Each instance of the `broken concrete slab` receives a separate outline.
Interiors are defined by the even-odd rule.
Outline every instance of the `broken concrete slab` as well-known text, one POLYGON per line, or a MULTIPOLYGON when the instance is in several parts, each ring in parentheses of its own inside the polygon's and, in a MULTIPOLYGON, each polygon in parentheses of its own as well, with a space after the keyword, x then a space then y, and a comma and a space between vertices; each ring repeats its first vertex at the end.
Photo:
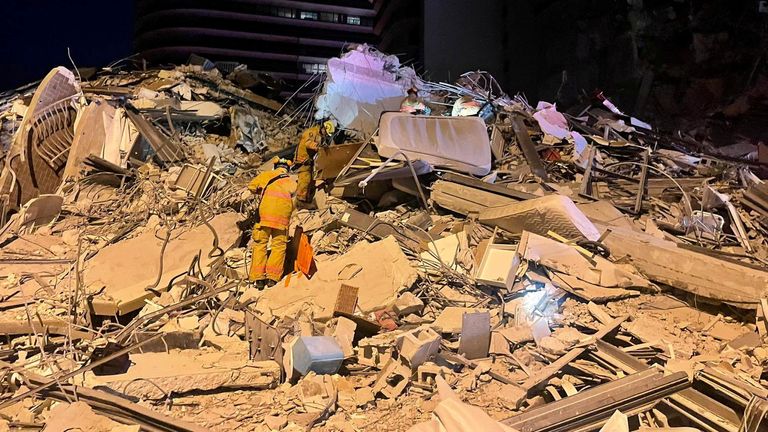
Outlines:
POLYGON ((62 175, 62 180, 78 178, 84 162, 89 155, 101 156, 106 139, 108 131, 112 129, 112 123, 117 111, 104 100, 96 100, 84 108, 75 125, 74 136, 65 168, 62 175))
POLYGON ((441 399, 434 411, 432 419, 426 422, 417 424, 410 428, 407 432, 430 432, 435 431, 468 432, 480 431, 491 432, 514 432, 514 429, 495 420, 478 407, 462 402, 457 394, 453 392, 442 377, 436 377, 436 385, 441 399))
MULTIPOLYGON (((94 296, 92 303, 93 312, 98 315, 121 315, 144 307, 144 300, 155 296, 149 289, 163 292, 172 278, 187 271, 195 256, 199 255, 201 268, 207 269, 215 259, 216 253, 224 253, 214 248, 214 236, 209 227, 205 225, 200 225, 187 231, 172 236, 164 249, 164 238, 159 238, 153 231, 146 231, 139 236, 110 245, 102 249, 91 259, 84 263, 83 281, 89 292, 98 294, 94 296), (162 274, 158 278, 162 266, 162 274)), ((241 234, 236 224, 242 216, 234 213, 225 213, 210 219, 209 224, 216 232, 219 246, 223 251, 232 247, 241 234)))
POLYGON ((447 236, 431 241, 427 243, 428 250, 421 253, 421 264, 425 271, 433 271, 442 272, 444 267, 462 273, 466 273, 460 262, 459 257, 461 251, 468 249, 468 242, 466 234, 463 230, 458 233, 447 236))
POLYGON ((627 415, 618 410, 616 410, 606 423, 602 427, 598 432, 630 432, 629 426, 628 419, 627 415))
POLYGON ((600 237, 600 233, 593 223, 579 210, 571 199, 562 195, 550 195, 521 202, 483 210, 479 215, 479 221, 488 225, 501 228, 513 234, 517 234, 528 231, 545 236, 549 230, 569 239, 585 238, 594 241, 600 237))
POLYGON ((288 423, 288 419, 286 416, 278 415, 276 416, 270 415, 264 417, 264 424, 268 426, 270 430, 280 430, 284 428, 288 423))
POLYGON ((54 194, 42 194, 37 197, 30 200, 24 205, 15 217, 16 219, 11 225, 10 231, 19 234, 27 232, 31 232, 34 228, 46 225, 56 220, 61 211, 63 200, 62 196, 54 194))
POLYGON ((617 265, 600 256, 586 257, 575 248, 569 245, 526 231, 521 234, 521 240, 518 246, 518 253, 525 259, 532 261, 556 271, 567 274, 586 282, 606 288, 621 287, 646 287, 650 286, 649 282, 639 275, 633 273, 628 268, 617 265))
POLYGON ((85 374, 84 385, 93 388, 105 388, 123 395, 151 399, 160 399, 166 397, 168 393, 184 393, 192 391, 202 391, 220 389, 266 389, 275 387, 280 381, 281 371, 279 364, 273 361, 248 361, 248 352, 234 353, 208 352, 196 350, 184 350, 165 353, 130 354, 131 366, 127 372, 121 374, 96 376, 91 371, 85 374))
POLYGON ((602 286, 590 283, 568 274, 557 272, 551 272, 552 282, 555 286, 576 296, 588 302, 603 303, 610 301, 614 301, 639 296, 641 292, 615 287, 606 288, 602 286))
POLYGON ((464 307, 446 307, 437 318, 430 326, 440 333, 460 333, 463 325, 463 314, 470 313, 485 312, 485 309, 464 307))
POLYGON ((679 246, 675 243, 659 239, 649 235, 611 226, 611 232, 603 241, 609 248, 614 259, 625 259, 650 279, 716 302, 725 302, 738 307, 754 309, 760 304, 760 299, 766 297, 768 289, 768 272, 727 258, 722 259, 679 246))
POLYGON ((310 281, 302 277, 293 278, 289 281, 284 280, 273 288, 264 292, 257 305, 258 310, 266 311, 276 316, 290 315, 307 305, 311 305, 316 319, 329 318, 333 315, 335 302, 342 284, 354 286, 359 289, 357 307, 365 314, 394 303, 400 290, 412 285, 416 279, 417 271, 413 268, 393 237, 388 237, 380 241, 371 243, 363 242, 357 243, 344 254, 325 261, 317 261, 318 270, 310 281))
MULTIPOLYGON (((357 327, 357 323, 342 316, 343 317, 337 317, 335 325, 332 329, 330 336, 334 337, 344 353, 344 358, 348 358, 354 355, 354 349, 353 342, 355 335, 355 331, 357 327)), ((329 335, 327 331, 325 335, 329 335)))
POLYGON ((491 341, 490 314, 487 312, 478 312, 474 313, 465 313, 462 318, 462 327, 458 352, 469 360, 487 357, 491 341))
POLYGON ((503 328, 498 330, 494 330, 493 334, 499 334, 510 343, 515 344, 520 344, 528 342, 534 341, 534 337, 533 332, 531 326, 525 325, 519 325, 521 326, 509 327, 503 328))
POLYGON ((74 430, 85 432, 137 432, 141 429, 139 425, 126 425, 118 423, 102 415, 95 413, 91 407, 85 402, 78 401, 71 403, 58 403, 50 410, 48 418, 43 429, 44 432, 66 432, 74 430))
POLYGON ((401 295, 400 295, 393 305, 393 310, 400 317, 406 316, 415 313, 419 313, 424 308, 424 304, 416 295, 409 291, 407 291, 401 295))

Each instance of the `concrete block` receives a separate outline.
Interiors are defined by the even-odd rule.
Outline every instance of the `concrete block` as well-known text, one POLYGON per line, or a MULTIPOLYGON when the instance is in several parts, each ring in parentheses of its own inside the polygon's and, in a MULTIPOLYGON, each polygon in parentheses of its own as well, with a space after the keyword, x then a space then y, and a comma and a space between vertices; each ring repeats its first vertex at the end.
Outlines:
POLYGON ((400 356, 407 365, 413 369, 415 369, 435 355, 438 351, 440 346, 441 336, 429 327, 422 326, 401 335, 396 342, 396 347, 400 356))
POLYGON ((393 305, 394 312, 397 313, 398 317, 406 316, 415 313, 419 313, 424 307, 424 303, 411 292, 405 292, 397 299, 393 305))
POLYGON ((384 368, 379 374, 372 388, 374 394, 381 394, 385 397, 391 399, 395 398, 401 394, 410 382, 412 373, 408 366, 395 359, 390 359, 384 368))

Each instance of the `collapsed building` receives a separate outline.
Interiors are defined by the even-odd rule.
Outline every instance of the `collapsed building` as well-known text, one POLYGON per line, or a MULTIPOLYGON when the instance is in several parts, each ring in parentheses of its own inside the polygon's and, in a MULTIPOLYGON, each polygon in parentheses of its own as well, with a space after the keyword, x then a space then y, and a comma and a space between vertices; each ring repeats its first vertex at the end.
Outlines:
POLYGON ((238 85, 237 76, 198 56, 172 69, 103 70, 86 82, 64 67, 54 68, 39 84, 8 93, 0 102, 2 133, 0 292, 0 428, 179 431, 218 430, 420 430, 615 431, 644 430, 756 431, 765 428, 768 300, 768 195, 765 159, 757 143, 715 148, 682 131, 666 132, 626 113, 602 94, 566 111, 544 100, 533 105, 521 94, 510 96, 489 73, 472 70, 451 83, 427 81, 393 57, 362 44, 328 61, 325 77, 308 103, 278 102, 238 85), (255 174, 270 168, 273 155, 292 156, 300 130, 317 120, 331 118, 339 125, 341 142, 320 148, 315 163, 316 192, 312 206, 293 212, 284 279, 261 291, 249 283, 248 217, 255 204, 243 191, 255 174), (401 100, 413 87, 432 109, 430 116, 399 112, 401 100))

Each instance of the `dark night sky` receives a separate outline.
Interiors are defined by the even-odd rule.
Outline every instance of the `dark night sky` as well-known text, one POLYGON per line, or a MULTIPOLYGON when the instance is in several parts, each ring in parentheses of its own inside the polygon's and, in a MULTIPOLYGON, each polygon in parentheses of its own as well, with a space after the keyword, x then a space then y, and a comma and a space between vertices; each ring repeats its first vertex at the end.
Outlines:
POLYGON ((59 65, 72 67, 67 55, 68 46, 77 67, 103 66, 131 54, 134 16, 132 0, 3 0, 0 7, 0 91, 16 87, 23 84, 40 79, 52 68, 59 65))

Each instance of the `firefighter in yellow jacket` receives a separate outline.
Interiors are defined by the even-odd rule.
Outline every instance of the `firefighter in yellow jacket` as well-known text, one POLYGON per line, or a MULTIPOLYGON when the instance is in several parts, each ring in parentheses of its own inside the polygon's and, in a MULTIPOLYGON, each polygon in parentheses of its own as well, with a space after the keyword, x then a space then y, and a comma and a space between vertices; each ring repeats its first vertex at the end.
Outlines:
POLYGON ((294 163, 296 164, 298 175, 298 184, 297 199, 302 202, 307 203, 312 201, 314 185, 314 158, 319 148, 335 131, 334 123, 330 121, 326 121, 321 124, 316 125, 305 130, 302 134, 294 156, 294 163))
POLYGON ((252 262, 249 273, 249 280, 256 282, 257 287, 272 286, 282 278, 287 242, 287 230, 294 207, 293 202, 293 196, 296 191, 296 183, 287 175, 292 162, 284 159, 276 159, 273 171, 261 173, 249 183, 248 189, 260 197, 258 209, 259 221, 254 226, 252 234, 253 243, 252 256, 252 262), (271 237, 271 250, 268 254, 267 247, 271 237))

